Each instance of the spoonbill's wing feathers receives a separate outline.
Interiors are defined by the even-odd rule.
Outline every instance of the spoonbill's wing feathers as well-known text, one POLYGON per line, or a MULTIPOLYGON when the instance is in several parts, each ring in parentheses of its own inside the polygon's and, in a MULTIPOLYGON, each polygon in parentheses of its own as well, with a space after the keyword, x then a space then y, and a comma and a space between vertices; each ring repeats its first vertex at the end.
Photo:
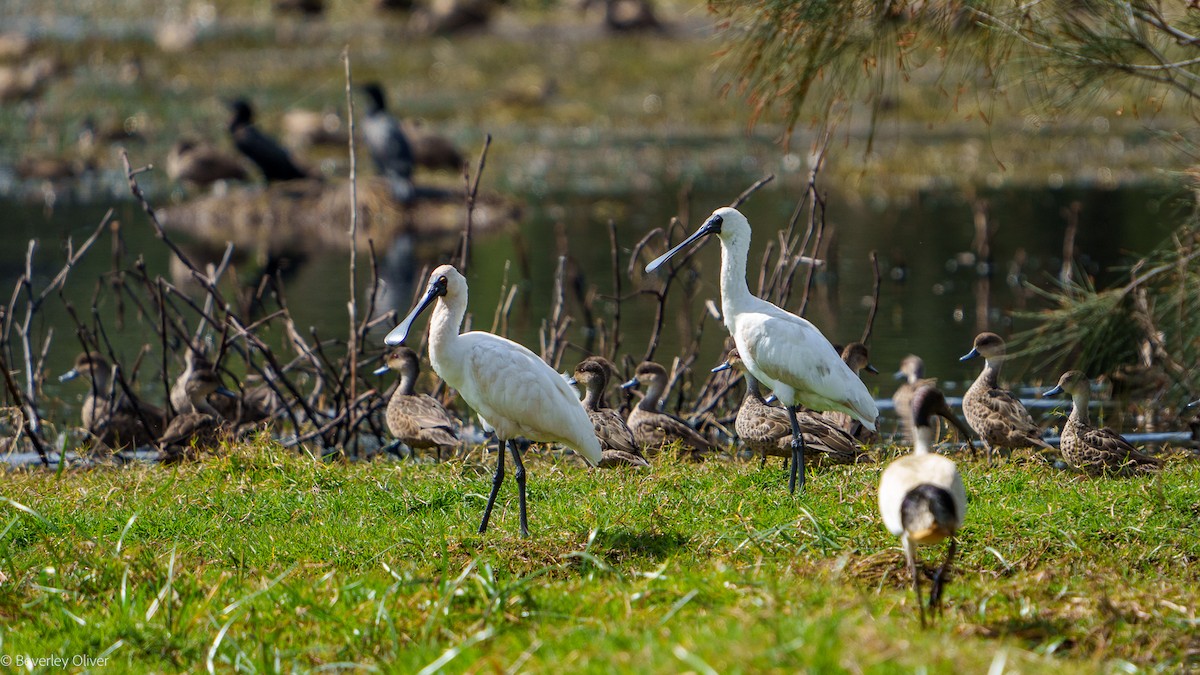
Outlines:
POLYGON ((572 389, 558 373, 527 348, 507 339, 485 332, 470 332, 460 336, 464 349, 465 383, 457 389, 467 403, 490 422, 500 437, 505 439, 521 436, 534 441, 563 443, 581 453, 595 465, 601 458, 601 449, 589 418, 572 389))
POLYGON ((809 322, 763 301, 758 311, 740 313, 734 335, 740 354, 751 371, 773 389, 780 389, 774 384, 781 384, 795 389, 798 402, 815 410, 835 410, 847 413, 874 432, 879 410, 863 382, 842 360, 840 356, 820 331, 809 322))

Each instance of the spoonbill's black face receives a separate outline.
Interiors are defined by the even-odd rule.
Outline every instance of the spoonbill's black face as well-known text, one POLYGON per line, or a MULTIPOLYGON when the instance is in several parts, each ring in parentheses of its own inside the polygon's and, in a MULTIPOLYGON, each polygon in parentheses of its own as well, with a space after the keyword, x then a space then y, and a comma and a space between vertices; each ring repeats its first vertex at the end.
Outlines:
POLYGON ((425 310, 438 298, 446 295, 448 288, 448 280, 446 276, 440 275, 431 280, 423 297, 400 324, 385 337, 385 343, 390 346, 396 346, 402 344, 405 340, 413 322, 425 310))
POLYGON ((645 269, 647 273, 653 272, 661 266, 670 258, 694 242, 712 234, 720 234, 724 217, 714 214, 699 227, 695 232, 680 243, 647 265, 645 269))

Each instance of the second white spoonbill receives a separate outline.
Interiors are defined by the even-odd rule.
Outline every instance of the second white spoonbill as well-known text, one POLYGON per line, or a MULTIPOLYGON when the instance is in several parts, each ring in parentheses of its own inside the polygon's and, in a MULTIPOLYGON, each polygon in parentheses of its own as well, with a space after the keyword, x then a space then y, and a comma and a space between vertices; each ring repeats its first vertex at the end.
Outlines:
POLYGON ((652 272, 690 244, 709 235, 717 234, 721 245, 721 293, 724 321, 748 372, 772 391, 787 410, 792 432, 792 459, 788 490, 794 493, 798 476, 802 491, 804 486, 804 441, 796 416, 797 405, 821 411, 842 411, 874 432, 878 409, 866 386, 845 363, 826 337, 810 322, 750 293, 746 280, 746 265, 751 237, 751 228, 746 218, 734 208, 725 207, 716 210, 691 236, 646 266, 646 272, 652 272))
POLYGON ((528 536, 525 469, 515 439, 520 436, 533 441, 561 443, 578 452, 593 466, 601 461, 602 451, 591 422, 574 391, 558 373, 527 348, 503 337, 480 331, 459 333, 467 305, 467 281, 452 265, 441 265, 431 273, 425 294, 402 322, 386 336, 385 341, 391 347, 403 343, 414 321, 423 311, 436 302, 429 324, 429 358, 434 371, 478 413, 485 426, 495 432, 499 447, 497 467, 479 531, 485 533, 498 490, 504 479, 504 449, 507 444, 517 468, 515 476, 518 487, 521 536, 528 536))

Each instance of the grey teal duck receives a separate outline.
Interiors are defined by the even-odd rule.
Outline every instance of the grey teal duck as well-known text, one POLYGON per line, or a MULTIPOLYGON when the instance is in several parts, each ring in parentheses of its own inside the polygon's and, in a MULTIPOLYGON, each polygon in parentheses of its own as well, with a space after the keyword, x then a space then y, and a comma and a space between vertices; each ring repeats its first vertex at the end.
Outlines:
POLYGON ((1071 413, 1060 434, 1060 450, 1065 462, 1091 475, 1129 476, 1153 472, 1161 468, 1162 460, 1141 453, 1120 435, 1111 429, 1093 427, 1089 421, 1090 383, 1082 371, 1072 370, 1063 374, 1055 387, 1043 393, 1043 396, 1052 396, 1065 392, 1071 396, 1073 405, 1071 413))

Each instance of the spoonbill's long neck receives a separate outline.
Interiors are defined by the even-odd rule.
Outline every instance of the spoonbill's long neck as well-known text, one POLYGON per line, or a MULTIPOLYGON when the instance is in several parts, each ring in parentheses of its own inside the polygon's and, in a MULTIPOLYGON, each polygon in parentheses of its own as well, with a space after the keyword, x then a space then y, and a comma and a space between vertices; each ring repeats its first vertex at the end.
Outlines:
POLYGON ((436 303, 429 325, 429 346, 431 362, 440 362, 442 353, 447 353, 456 341, 465 313, 467 300, 464 292, 461 296, 443 296, 436 303))
POLYGON ((748 252, 748 246, 739 241, 729 241, 721 238, 721 283, 722 311, 725 316, 726 326, 733 330, 729 324, 730 320, 752 295, 749 290, 746 279, 746 259, 748 252))
POLYGON ((666 385, 665 378, 659 377, 653 377, 647 389, 647 393, 639 403, 638 408, 651 412, 657 412, 659 401, 665 389, 666 385))
POLYGON ((1086 386, 1072 393, 1073 407, 1069 420, 1070 421, 1086 425, 1090 424, 1089 412, 1090 394, 1086 386))

